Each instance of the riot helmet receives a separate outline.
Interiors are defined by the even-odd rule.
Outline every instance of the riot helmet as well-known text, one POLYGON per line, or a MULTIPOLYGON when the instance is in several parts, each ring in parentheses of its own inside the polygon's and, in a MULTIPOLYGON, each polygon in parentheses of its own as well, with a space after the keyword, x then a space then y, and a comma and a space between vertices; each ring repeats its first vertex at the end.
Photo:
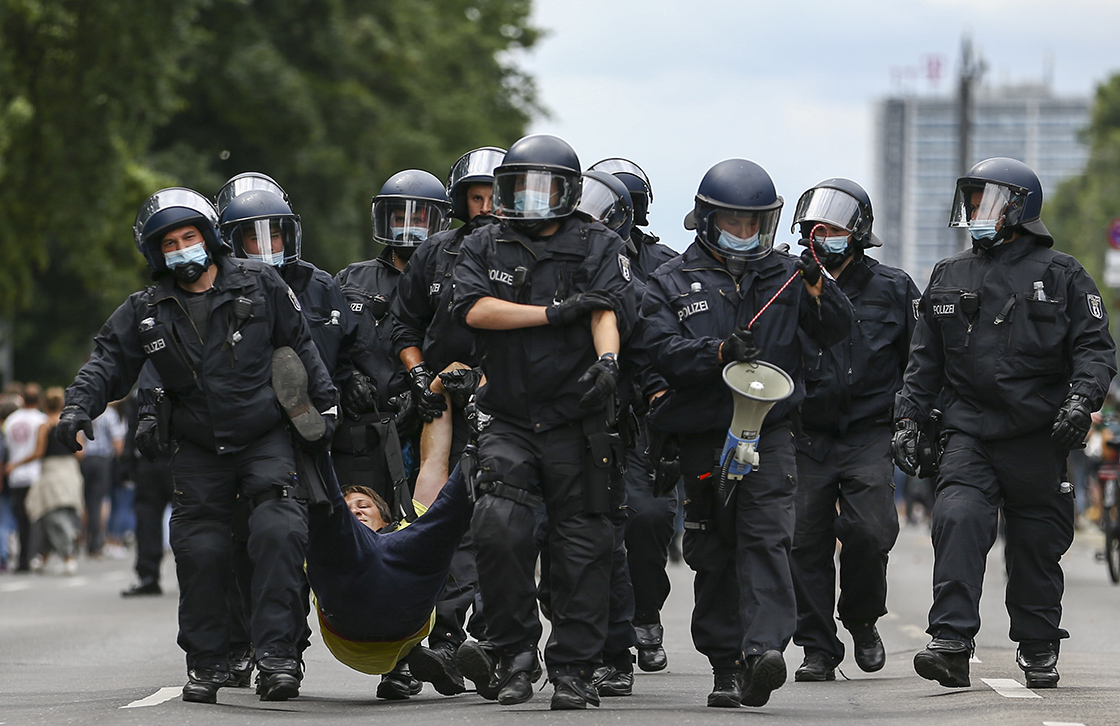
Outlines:
POLYGON ((772 179, 764 169, 754 162, 742 159, 729 159, 716 164, 704 176, 697 191, 694 209, 685 216, 684 228, 696 230, 697 239, 707 248, 738 268, 747 261, 764 258, 772 249, 783 200, 776 192, 772 179))
POLYGON ((535 234, 552 222, 566 218, 574 212, 579 204, 581 192, 581 169, 578 157, 570 145, 557 137, 545 134, 536 134, 524 137, 513 144, 505 156, 502 164, 495 169, 494 194, 494 213, 528 234, 535 234))
POLYGON ((272 192, 278 196, 284 201, 290 203, 287 193, 269 176, 259 172, 244 172, 231 177, 223 186, 216 198, 216 205, 219 216, 222 215, 227 205, 236 197, 251 190, 260 190, 272 192))
POLYGON ((958 179, 949 222, 949 227, 968 228, 975 247, 986 250, 1009 238, 1020 229, 1037 237, 1047 246, 1052 246, 1053 238, 1040 219, 1043 196, 1042 186, 1035 172, 1022 162, 1010 158, 994 157, 980 162, 973 166, 966 175, 958 179))
POLYGON ((385 182, 378 195, 372 197, 371 214, 374 240, 397 250, 410 250, 400 256, 406 256, 430 236, 446 229, 451 221, 448 215, 451 206, 444 186, 434 175, 422 170, 411 169, 397 173, 385 182))
POLYGON ((621 179, 630 191, 634 210, 635 226, 648 226, 648 209, 653 200, 652 187, 648 177, 642 168, 628 159, 614 157, 598 161, 589 168, 592 170, 605 171, 613 174, 621 179))
POLYGON ((464 222, 471 221, 467 203, 467 189, 474 184, 494 185, 494 171, 503 161, 506 151, 496 147, 482 147, 466 153, 454 164, 449 175, 446 190, 451 203, 451 216, 464 222))
POLYGON ((282 267, 300 259, 302 234, 299 216, 293 212, 289 203, 273 191, 255 187, 238 195, 226 204, 219 217, 219 226, 223 237, 232 248, 236 256, 261 261, 276 267, 282 267))
POLYGON ((824 224, 845 231, 844 236, 819 230, 812 240, 817 253, 823 260, 826 268, 832 269, 840 265, 847 256, 868 247, 881 246, 881 241, 872 233, 873 213, 870 198, 864 189, 854 181, 842 178, 832 178, 819 183, 800 196, 795 211, 790 231, 800 231, 800 244, 807 246, 816 225, 824 224))
POLYGON ((204 196, 190 189, 173 186, 156 192, 141 206, 134 223, 134 237, 138 250, 145 257, 154 279, 171 270, 177 278, 186 282, 192 282, 198 279, 212 260, 219 255, 228 253, 230 249, 218 232, 218 216, 214 205, 204 196), (202 250, 194 251, 193 247, 165 256, 161 248, 162 238, 168 233, 185 226, 195 226, 203 239, 202 250))
POLYGON ((583 173, 582 194, 578 209, 618 234, 624 240, 628 239, 633 225, 634 213, 629 190, 618 177, 607 172, 594 170, 583 173))

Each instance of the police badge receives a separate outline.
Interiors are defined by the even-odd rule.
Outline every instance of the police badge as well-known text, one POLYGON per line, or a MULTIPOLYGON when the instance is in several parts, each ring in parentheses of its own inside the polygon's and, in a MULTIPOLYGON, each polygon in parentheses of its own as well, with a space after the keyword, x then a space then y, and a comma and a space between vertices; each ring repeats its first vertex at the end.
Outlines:
POLYGON ((1090 293, 1086 295, 1090 314, 1097 319, 1103 319, 1103 308, 1102 299, 1100 295, 1090 293))
POLYGON ((627 282, 631 281, 631 271, 629 258, 624 254, 621 253, 618 255, 620 271, 623 277, 627 282))
POLYGON ((302 312, 301 306, 295 294, 292 289, 288 286, 287 293, 289 298, 295 310, 299 312, 302 312))

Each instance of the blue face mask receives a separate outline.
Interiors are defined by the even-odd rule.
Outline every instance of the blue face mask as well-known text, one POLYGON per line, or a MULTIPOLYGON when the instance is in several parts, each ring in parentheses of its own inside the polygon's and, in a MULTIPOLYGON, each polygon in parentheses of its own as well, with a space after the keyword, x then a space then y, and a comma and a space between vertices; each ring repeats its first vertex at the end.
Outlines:
POLYGON ((177 267, 193 263, 206 267, 208 255, 204 242, 187 248, 164 253, 165 261, 168 268, 173 270, 177 267))
POLYGON ((842 254, 847 250, 849 242, 849 235, 828 237, 819 237, 815 240, 826 253, 831 254, 842 254))
POLYGON ((258 254, 246 253, 248 258, 251 259, 260 261, 275 267, 279 267, 283 266, 285 254, 284 251, 267 254, 258 254))
POLYGON ((527 189, 515 192, 514 197, 514 211, 522 213, 544 213, 550 210, 550 199, 549 194, 533 190, 527 189))
POLYGON ((972 239, 977 242, 990 241, 994 239, 997 233, 996 226, 999 220, 969 220, 969 232, 972 239))
POLYGON ((391 227, 390 232, 394 241, 423 241, 427 239, 429 230, 425 227, 415 226, 409 227, 391 227))
POLYGON ((757 248, 760 243, 760 236, 757 232, 750 238, 740 238, 726 231, 721 229, 718 241, 718 245, 727 250, 734 252, 748 252, 757 248))

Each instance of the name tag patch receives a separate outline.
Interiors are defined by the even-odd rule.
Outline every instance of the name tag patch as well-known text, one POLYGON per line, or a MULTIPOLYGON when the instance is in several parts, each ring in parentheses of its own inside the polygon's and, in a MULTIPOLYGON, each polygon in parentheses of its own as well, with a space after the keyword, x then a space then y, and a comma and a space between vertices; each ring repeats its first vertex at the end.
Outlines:
POLYGON ((490 280, 511 286, 513 285, 513 274, 505 271, 489 269, 488 274, 490 280))
POLYGON ((355 313, 360 315, 364 310, 365 304, 361 302, 351 302, 350 307, 351 311, 355 313))
POLYGON ((707 300, 699 300, 685 306, 677 311, 679 321, 682 321, 690 317, 695 314, 708 311, 709 307, 707 300))
POLYGON ((953 302, 948 304, 937 304, 933 305, 933 312, 935 316, 950 316, 955 315, 956 306, 953 302))
POLYGON ((159 337, 159 339, 146 343, 143 347, 146 353, 150 355, 166 347, 165 339, 159 337))

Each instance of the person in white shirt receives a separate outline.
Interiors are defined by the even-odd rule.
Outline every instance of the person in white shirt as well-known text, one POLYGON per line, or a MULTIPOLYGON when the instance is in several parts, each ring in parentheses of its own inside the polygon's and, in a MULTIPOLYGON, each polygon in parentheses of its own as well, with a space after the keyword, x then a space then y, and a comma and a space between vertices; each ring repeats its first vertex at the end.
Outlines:
POLYGON ((16 572, 30 572, 31 549, 31 524, 25 508, 26 497, 31 486, 40 476, 41 463, 36 453, 40 426, 45 424, 47 417, 39 408, 41 389, 38 384, 29 383, 24 387, 22 407, 10 415, 4 423, 3 430, 5 449, 7 453, 5 468, 14 511, 18 525, 20 551, 16 572))

